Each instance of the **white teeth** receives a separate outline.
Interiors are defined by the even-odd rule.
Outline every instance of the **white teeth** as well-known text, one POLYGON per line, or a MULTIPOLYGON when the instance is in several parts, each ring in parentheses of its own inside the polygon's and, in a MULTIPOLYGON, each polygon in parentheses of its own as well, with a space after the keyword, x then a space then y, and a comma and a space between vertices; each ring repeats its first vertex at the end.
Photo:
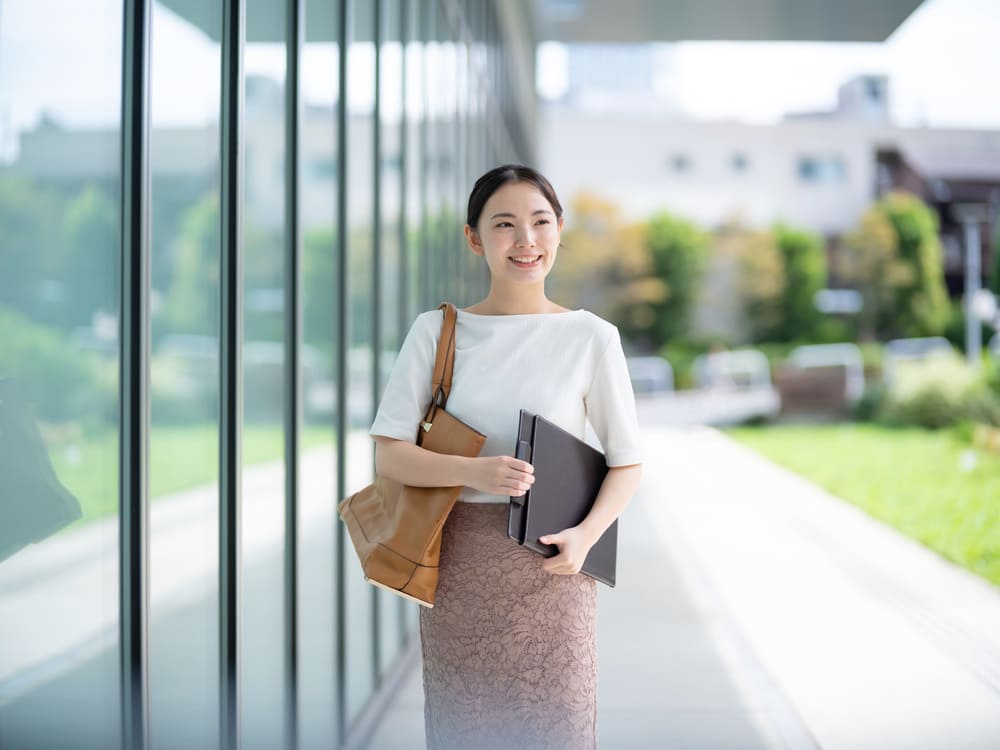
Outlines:
POLYGON ((542 256, 521 256, 517 257, 513 257, 512 259, 519 262, 525 263, 529 263, 539 259, 542 256))

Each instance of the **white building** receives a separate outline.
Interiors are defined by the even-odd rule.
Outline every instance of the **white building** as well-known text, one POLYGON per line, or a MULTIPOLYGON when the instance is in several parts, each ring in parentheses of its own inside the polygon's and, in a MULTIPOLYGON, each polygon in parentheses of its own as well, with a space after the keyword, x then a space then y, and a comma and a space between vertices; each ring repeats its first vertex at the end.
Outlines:
MULTIPOLYGON (((616 203, 627 217, 640 219, 664 209, 711 228, 737 215, 750 226, 764 226, 780 220, 832 237, 851 229, 880 189, 876 155, 880 149, 898 150, 920 165, 932 153, 936 168, 947 167, 947 153, 975 153, 973 169, 980 179, 987 172, 1000 179, 1000 131, 940 130, 895 127, 887 117, 888 82, 881 76, 862 76, 842 86, 836 111, 793 115, 776 125, 760 125, 729 121, 695 121, 642 106, 622 106, 611 112, 583 105, 577 96, 541 109, 541 166, 569 205, 572 196, 581 191, 593 191, 616 203)), ((955 164, 959 172, 971 166, 955 164)))

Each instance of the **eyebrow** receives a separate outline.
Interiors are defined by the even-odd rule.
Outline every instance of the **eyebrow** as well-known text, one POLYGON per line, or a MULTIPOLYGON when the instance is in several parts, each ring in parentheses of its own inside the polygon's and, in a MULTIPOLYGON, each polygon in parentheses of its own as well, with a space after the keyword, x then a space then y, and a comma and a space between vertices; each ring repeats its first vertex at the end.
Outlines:
MULTIPOLYGON (((516 218, 516 214, 505 212, 501 213, 497 213, 490 217, 491 221, 499 217, 507 217, 516 218)), ((532 215, 543 213, 549 213, 554 215, 554 212, 548 209, 540 209, 533 212, 532 215)))

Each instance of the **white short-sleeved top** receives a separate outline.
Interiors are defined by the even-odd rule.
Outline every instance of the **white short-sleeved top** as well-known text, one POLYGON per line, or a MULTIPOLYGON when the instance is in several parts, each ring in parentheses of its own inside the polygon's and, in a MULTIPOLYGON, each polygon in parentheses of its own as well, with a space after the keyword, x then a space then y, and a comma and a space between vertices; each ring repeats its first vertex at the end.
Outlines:
MULTIPOLYGON (((540 415, 583 440, 588 419, 611 467, 642 463, 635 401, 617 326, 584 309, 560 313, 485 315, 457 310, 456 349, 452 388, 446 406, 447 411, 488 437, 479 456, 514 455, 520 408, 540 415)), ((419 423, 431 400, 433 366, 444 313, 437 309, 419 314, 402 343, 369 432, 415 443, 419 423)), ((507 503, 509 497, 490 495, 465 486, 459 494, 459 501, 507 503)))

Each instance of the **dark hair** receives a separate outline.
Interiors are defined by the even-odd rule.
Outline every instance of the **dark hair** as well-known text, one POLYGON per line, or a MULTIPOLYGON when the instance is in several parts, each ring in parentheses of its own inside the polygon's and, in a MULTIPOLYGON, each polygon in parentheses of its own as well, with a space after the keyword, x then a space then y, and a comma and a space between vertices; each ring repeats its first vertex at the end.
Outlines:
POLYGON ((495 191, 505 184, 522 182, 533 184, 542 194, 550 204, 557 218, 562 218, 562 207, 551 184, 546 178, 533 168, 516 164, 507 164, 495 168, 482 175, 476 182, 469 197, 467 213, 467 223, 473 230, 478 230, 478 223, 485 204, 495 191))

